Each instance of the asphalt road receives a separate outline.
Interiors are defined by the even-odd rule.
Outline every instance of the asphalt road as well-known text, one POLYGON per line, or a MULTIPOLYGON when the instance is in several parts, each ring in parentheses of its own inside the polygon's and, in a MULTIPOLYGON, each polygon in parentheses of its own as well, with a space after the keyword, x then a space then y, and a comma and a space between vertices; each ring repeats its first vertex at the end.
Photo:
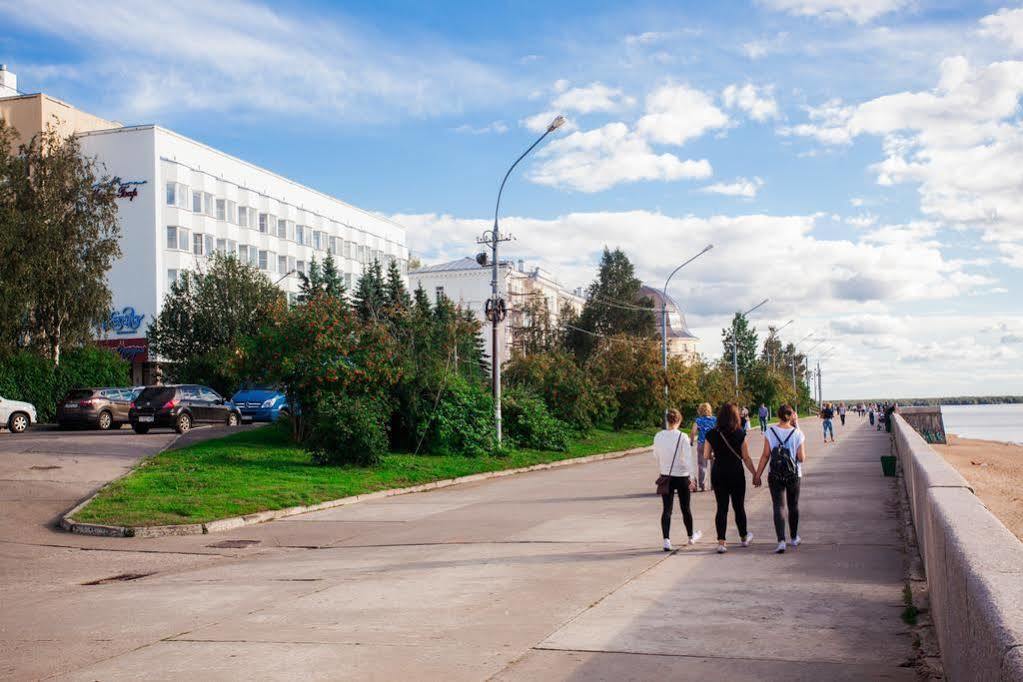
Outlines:
MULTIPOLYGON (((519 680, 550 679, 913 680, 911 636, 900 620, 903 556, 893 479, 882 479, 877 455, 889 448, 886 436, 867 429, 854 418, 839 434, 839 444, 824 446, 811 420, 802 509, 803 547, 775 556, 768 491, 751 489, 748 501, 754 546, 714 554, 712 494, 696 495, 693 513, 708 539, 670 555, 660 551, 659 500, 652 493, 655 468, 649 454, 481 482, 353 505, 214 535, 173 538, 88 538, 49 531, 27 540, 5 535, 1 545, 0 675, 11 679, 136 680, 368 679, 519 680)), ((94 471, 115 472, 136 455, 95 455, 94 471)), ((42 486, 37 493, 61 499, 54 510, 74 496, 62 488, 42 486)), ((77 453, 48 455, 67 474, 77 453)), ((682 545, 681 523, 676 513, 672 537, 682 545)))

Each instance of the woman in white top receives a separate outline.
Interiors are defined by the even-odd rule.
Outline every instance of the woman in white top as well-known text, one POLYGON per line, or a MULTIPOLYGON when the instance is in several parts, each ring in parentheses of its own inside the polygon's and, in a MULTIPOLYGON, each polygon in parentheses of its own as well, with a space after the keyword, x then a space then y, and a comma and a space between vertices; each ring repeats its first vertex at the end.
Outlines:
POLYGON ((695 483, 692 479, 692 450, 689 437, 679 429, 683 415, 677 410, 671 409, 666 412, 668 428, 657 433, 654 439, 653 453, 658 465, 660 475, 667 478, 666 493, 662 495, 662 510, 661 523, 664 551, 672 551, 670 539, 670 524, 674 495, 678 495, 689 544, 694 544, 703 534, 693 530, 693 520, 690 505, 690 493, 695 490, 695 483))
POLYGON ((778 543, 775 553, 784 553, 786 549, 785 519, 782 510, 783 506, 787 507, 791 546, 796 547, 802 542, 798 532, 799 513, 798 502, 802 472, 802 464, 805 460, 805 436, 793 420, 793 409, 787 405, 781 405, 778 411, 779 423, 770 427, 765 434, 764 447, 754 478, 754 485, 758 487, 762 484, 761 476, 769 461, 771 466, 768 480, 773 506, 774 522, 778 543), (774 460, 781 457, 779 461, 774 460))

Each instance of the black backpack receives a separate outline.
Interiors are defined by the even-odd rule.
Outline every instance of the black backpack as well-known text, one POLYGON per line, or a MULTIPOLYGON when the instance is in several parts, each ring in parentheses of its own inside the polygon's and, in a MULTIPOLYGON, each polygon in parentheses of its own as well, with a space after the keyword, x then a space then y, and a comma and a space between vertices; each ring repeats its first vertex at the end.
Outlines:
POLYGON ((771 451, 770 460, 769 482, 774 482, 780 485, 787 486, 795 482, 798 478, 798 470, 791 451, 787 444, 795 432, 794 428, 782 442, 776 431, 772 427, 771 431, 779 442, 771 451))

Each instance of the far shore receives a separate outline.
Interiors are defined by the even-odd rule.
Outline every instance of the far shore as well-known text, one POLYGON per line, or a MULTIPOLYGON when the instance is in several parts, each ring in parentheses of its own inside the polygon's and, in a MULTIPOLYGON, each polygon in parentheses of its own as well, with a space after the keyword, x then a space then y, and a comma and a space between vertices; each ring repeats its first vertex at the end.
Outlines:
POLYGON ((1023 465, 1023 445, 1004 442, 961 438, 953 434, 948 434, 949 445, 933 445, 932 447, 949 461, 971 485, 982 502, 1012 532, 1023 542, 1023 465))

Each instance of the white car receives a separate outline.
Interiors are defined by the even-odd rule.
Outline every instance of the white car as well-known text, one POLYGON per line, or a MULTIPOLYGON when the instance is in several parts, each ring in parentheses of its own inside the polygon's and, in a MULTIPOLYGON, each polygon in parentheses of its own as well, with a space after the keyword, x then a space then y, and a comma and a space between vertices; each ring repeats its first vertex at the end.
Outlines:
POLYGON ((31 403, 7 399, 0 396, 0 428, 6 427, 13 433, 22 433, 27 430, 30 425, 37 422, 37 415, 35 407, 31 403))

